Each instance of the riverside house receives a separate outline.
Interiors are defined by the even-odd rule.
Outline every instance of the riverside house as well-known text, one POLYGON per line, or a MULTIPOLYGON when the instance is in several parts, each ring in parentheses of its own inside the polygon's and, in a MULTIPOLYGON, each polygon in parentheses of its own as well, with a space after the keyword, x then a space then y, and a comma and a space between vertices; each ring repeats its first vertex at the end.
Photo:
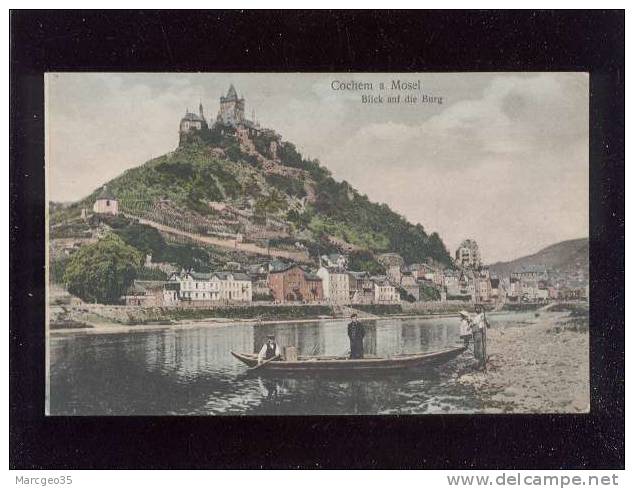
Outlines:
POLYGON ((400 304, 400 295, 397 289, 390 282, 386 277, 371 277, 374 284, 374 304, 400 304))
POLYGON ((298 265, 294 264, 281 268, 273 269, 269 272, 268 279, 269 288, 276 302, 318 302, 323 300, 323 296, 322 279, 316 275, 303 269, 298 265))
POLYGON ((349 278, 350 298, 352 304, 372 304, 374 301, 374 284, 368 272, 364 272, 348 271, 349 278))
POLYGON ((228 272, 224 271, 208 273, 203 273, 191 271, 174 273, 170 276, 169 281, 180 283, 180 299, 183 301, 189 301, 194 302, 199 301, 222 302, 228 303, 233 302, 252 302, 252 283, 249 276, 240 272, 228 272))
POLYGON ((424 263, 415 263, 408 266, 408 270, 414 274, 419 280, 425 280, 431 282, 435 285, 441 287, 444 285, 443 274, 441 270, 428 264, 424 263))
POLYGON ((323 297, 331 303, 336 304, 350 304, 350 293, 349 276, 347 271, 341 268, 334 268, 321 266, 317 272, 317 276, 322 279, 323 293, 323 297))
POLYGON ((122 298, 125 304, 131 306, 156 307, 173 306, 178 304, 180 287, 178 283, 162 281, 139 280, 135 280, 128 290, 126 295, 122 298))

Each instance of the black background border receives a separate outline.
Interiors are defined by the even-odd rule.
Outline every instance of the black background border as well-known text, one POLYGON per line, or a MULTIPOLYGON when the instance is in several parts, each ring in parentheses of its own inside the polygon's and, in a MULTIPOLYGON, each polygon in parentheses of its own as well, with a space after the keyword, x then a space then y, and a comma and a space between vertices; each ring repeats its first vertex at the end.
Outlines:
POLYGON ((624 11, 181 11, 11 11, 10 138, 10 467, 15 469, 168 468, 400 468, 468 469, 523 468, 624 468, 624 11), (43 73, 47 71, 223 71, 227 72, 364 71, 391 72, 442 71, 590 71, 590 129, 591 414, 584 415, 488 415, 253 417, 44 417, 44 134, 43 73))

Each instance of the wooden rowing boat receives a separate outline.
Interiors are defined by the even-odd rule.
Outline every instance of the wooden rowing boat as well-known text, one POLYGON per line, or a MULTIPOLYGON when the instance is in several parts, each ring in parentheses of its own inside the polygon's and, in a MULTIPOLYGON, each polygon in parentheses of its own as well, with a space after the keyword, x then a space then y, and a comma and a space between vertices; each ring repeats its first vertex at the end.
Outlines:
MULTIPOLYGON (((428 353, 399 354, 388 357, 381 357, 367 356, 362 359, 350 359, 344 356, 299 356, 297 361, 288 361, 282 360, 270 362, 258 370, 295 372, 308 371, 389 371, 442 363, 451 360, 466 350, 465 346, 459 346, 428 353)), ((233 356, 250 367, 257 366, 257 354, 232 352, 233 356)))

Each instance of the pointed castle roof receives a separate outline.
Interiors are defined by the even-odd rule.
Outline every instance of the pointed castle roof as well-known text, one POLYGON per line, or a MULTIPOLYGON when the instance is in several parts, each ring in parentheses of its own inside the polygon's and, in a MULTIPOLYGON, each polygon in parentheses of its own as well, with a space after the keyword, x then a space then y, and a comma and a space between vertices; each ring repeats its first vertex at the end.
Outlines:
POLYGON ((237 93, 233 84, 230 84, 230 86, 228 90, 226 98, 230 100, 237 100, 238 98, 237 93))

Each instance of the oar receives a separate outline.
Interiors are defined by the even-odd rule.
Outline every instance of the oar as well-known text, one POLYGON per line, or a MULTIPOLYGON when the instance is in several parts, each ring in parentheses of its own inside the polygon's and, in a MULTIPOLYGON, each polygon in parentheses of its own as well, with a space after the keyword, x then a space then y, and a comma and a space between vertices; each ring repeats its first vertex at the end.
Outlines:
POLYGON ((279 355, 275 355, 275 356, 267 360, 266 360, 259 364, 253 367, 248 368, 247 370, 250 372, 257 370, 264 366, 270 362, 275 360, 279 358, 281 356, 279 355))

